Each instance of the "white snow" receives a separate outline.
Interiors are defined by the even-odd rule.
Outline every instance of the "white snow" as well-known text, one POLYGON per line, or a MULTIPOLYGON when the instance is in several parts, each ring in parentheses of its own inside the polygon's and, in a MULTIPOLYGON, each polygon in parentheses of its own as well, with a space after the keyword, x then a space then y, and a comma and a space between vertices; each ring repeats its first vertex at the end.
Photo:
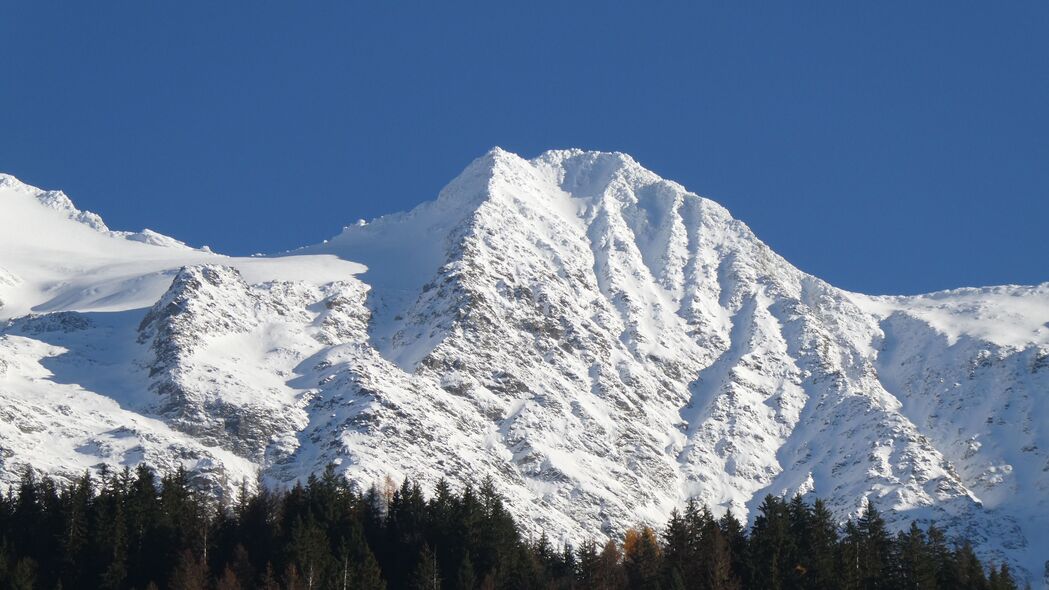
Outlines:
POLYGON ((331 462, 360 486, 410 475, 429 485, 445 475, 457 485, 491 475, 522 522, 575 541, 598 530, 612 535, 639 521, 657 522, 691 496, 720 511, 749 515, 764 494, 818 494, 843 519, 874 499, 895 524, 931 519, 977 542, 985 559, 1009 559, 1035 582, 1049 551, 1049 285, 963 289, 914 297, 873 297, 841 291, 790 266, 719 205, 657 176, 625 154, 558 150, 527 160, 497 148, 475 161, 431 203, 348 227, 329 241, 273 257, 230 258, 151 232, 112 232, 96 214, 79 211, 63 193, 36 189, 0 174, 0 322, 0 455, 0 482, 11 482, 23 462, 64 477, 84 469, 147 462, 165 468, 181 462, 217 489, 231 490, 259 470, 273 483, 299 479, 331 462))

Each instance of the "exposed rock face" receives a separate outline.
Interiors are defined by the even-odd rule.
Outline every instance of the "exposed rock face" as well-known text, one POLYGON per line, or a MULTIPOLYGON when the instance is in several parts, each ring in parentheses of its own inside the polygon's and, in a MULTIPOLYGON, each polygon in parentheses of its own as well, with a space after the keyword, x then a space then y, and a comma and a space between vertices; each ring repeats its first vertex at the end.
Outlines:
MULTIPOLYGON (((490 474, 524 523, 575 541, 598 530, 612 535, 637 521, 659 521, 688 498, 748 516, 765 494, 818 494, 844 519, 872 499, 897 523, 931 519, 979 543, 983 556, 1040 572, 1049 548, 1049 431, 1049 285, 965 290, 908 298, 874 298, 844 292, 792 267, 719 206, 649 172, 624 154, 552 151, 530 161, 495 149, 472 164, 431 203, 346 229, 330 241, 273 260, 209 258, 177 265, 185 246, 155 237, 145 243, 171 252, 170 287, 147 309, 81 313, 77 309, 16 319, 0 332, 0 476, 8 481, 42 431, 58 442, 44 469, 61 474, 99 463, 146 461, 168 467, 171 452, 221 488, 259 471, 277 483, 302 478, 332 462, 363 487, 389 476, 476 482, 490 474), (368 266, 319 280, 274 280, 259 264, 316 264, 327 254, 368 266), (70 427, 71 417, 86 411, 98 422, 70 427)), ((110 231, 110 239, 142 241, 110 231)), ((70 220, 96 226, 63 209, 70 220)))

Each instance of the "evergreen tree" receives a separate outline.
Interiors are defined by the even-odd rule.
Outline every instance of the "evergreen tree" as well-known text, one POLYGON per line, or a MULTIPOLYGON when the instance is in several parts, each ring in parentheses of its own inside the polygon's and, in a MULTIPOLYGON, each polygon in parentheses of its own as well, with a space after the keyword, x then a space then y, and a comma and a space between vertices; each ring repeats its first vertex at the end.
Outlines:
POLYGON ((664 552, 664 558, 668 571, 676 571, 679 577, 689 568, 693 567, 696 562, 695 550, 689 530, 684 519, 678 510, 674 509, 671 513, 670 517, 663 529, 662 537, 664 552))
MULTIPOLYGON (((1017 586, 1016 582, 1012 575, 1011 571, 1008 564, 1003 563, 998 570, 995 581, 989 585, 991 590, 1016 590, 1017 586)), ((994 572, 993 567, 991 572, 994 572)))
POLYGON ((935 590, 937 586, 932 555, 925 538, 925 534, 916 523, 912 522, 908 531, 899 533, 896 541, 893 561, 896 565, 890 583, 893 587, 914 590, 935 590))
POLYGON ((180 554, 178 561, 169 586, 170 590, 206 590, 208 586, 208 576, 206 567, 202 560, 195 555, 188 549, 184 549, 180 554))
POLYGON ((469 552, 466 552, 459 566, 455 586, 455 590, 474 590, 477 584, 476 576, 473 567, 469 552))
POLYGON ((599 564, 599 556, 596 543, 593 539, 587 539, 581 543, 577 553, 576 580, 578 586, 584 590, 590 590, 597 587, 597 580, 599 564))
POLYGON ((360 554, 360 559, 355 572, 355 583, 354 588, 361 590, 385 590, 386 584, 383 578, 379 565, 372 552, 365 546, 360 554))
POLYGON ((794 552, 794 541, 790 532, 790 523, 787 506, 781 499, 768 495, 759 507, 751 533, 750 542, 751 583, 758 587, 773 590, 783 589, 788 576, 795 564, 791 563, 794 552))
POLYGON ((845 526, 843 538, 839 546, 839 566, 838 571, 840 572, 839 587, 843 590, 862 590, 864 586, 864 570, 862 564, 862 559, 864 548, 864 542, 863 535, 854 522, 848 521, 845 526))
POLYGON ((32 558, 24 558, 17 561, 11 573, 11 577, 9 582, 11 590, 34 590, 37 583, 37 564, 32 558))
POLYGON ((703 579, 708 590, 739 590, 741 582, 733 568, 732 552, 728 541, 715 522, 711 518, 706 524, 702 536, 701 562, 703 566, 703 579))
POLYGON ((437 590, 441 588, 441 579, 434 554, 428 545, 423 545, 418 555, 415 567, 412 574, 409 587, 413 590, 437 590))
POLYGON ((718 522, 718 527, 727 543, 730 555, 733 574, 740 580, 742 588, 750 587, 748 583, 749 578, 748 561, 749 557, 748 540, 742 523, 728 510, 718 522))
POLYGON ((965 542, 956 550, 954 559, 956 576, 958 582, 957 589, 962 590, 988 590, 988 583, 981 565, 970 543, 965 542))
POLYGON ((227 566, 223 572, 215 586, 216 590, 241 590, 242 586, 236 574, 231 567, 227 566))
POLYGON ((331 468, 286 492, 252 491, 245 484, 233 505, 220 505, 192 486, 183 469, 158 479, 147 469, 100 472, 97 481, 86 475, 64 486, 26 471, 18 484, 0 499, 0 588, 118 588, 306 590, 316 588, 385 590, 384 572, 391 576, 391 587, 522 590, 616 590, 636 588, 735 590, 743 587, 797 589, 1011 590, 1017 586, 1007 565, 991 566, 986 574, 970 544, 950 548, 941 530, 931 525, 926 532, 913 523, 908 530, 889 537, 884 521, 871 504, 838 535, 834 520, 822 501, 809 506, 798 496, 789 502, 767 497, 749 534, 729 512, 716 521, 707 508, 692 502, 672 514, 659 536, 648 526, 628 530, 621 547, 612 539, 600 549, 592 539, 575 551, 568 545, 556 549, 544 533, 535 542, 525 542, 490 479, 476 492, 468 486, 458 495, 441 481, 428 501, 409 480, 378 500, 374 492, 360 495, 331 468), (414 546, 415 558, 403 553, 414 546))
POLYGON ((891 539, 888 533, 885 522, 875 507, 872 501, 868 500, 864 510, 857 522, 857 527, 860 533, 861 545, 859 565, 863 587, 867 590, 879 590, 883 588, 889 588, 889 581, 891 577, 891 570, 890 553, 891 539))
POLYGON ((803 577, 802 587, 811 590, 833 590, 838 587, 839 580, 836 565, 836 553, 838 541, 837 525, 831 513, 822 500, 816 499, 809 514, 807 531, 802 542, 804 547, 800 550, 804 557, 807 570, 803 577))
POLYGON ((937 587, 941 589, 951 589, 959 587, 959 582, 954 563, 954 554, 948 546, 944 532, 932 523, 926 531, 927 547, 930 564, 933 570, 937 587))
POLYGON ((298 519, 295 523, 292 533, 292 543, 290 549, 291 559, 296 571, 296 576, 306 590, 313 590, 323 587, 328 575, 332 562, 330 548, 326 534, 309 515, 306 520, 298 519))

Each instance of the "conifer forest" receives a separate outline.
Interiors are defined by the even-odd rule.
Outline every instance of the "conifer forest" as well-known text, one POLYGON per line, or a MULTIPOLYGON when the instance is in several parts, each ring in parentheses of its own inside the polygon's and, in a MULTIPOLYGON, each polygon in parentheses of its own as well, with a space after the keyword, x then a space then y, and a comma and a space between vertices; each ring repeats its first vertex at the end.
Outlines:
POLYGON ((26 472, 18 485, 0 500, 0 588, 6 589, 273 590, 356 589, 578 589, 582 590, 663 589, 740 590, 746 588, 786 590, 821 589, 923 589, 1004 590, 1018 587, 1007 565, 981 563, 967 542, 948 538, 934 525, 892 534, 871 502, 859 518, 840 527, 822 502, 766 497, 749 529, 730 513, 717 519, 707 508, 690 503, 656 530, 645 525, 627 529, 622 538, 600 543, 590 539, 575 547, 555 544, 547 534, 526 535, 517 526, 491 481, 456 492, 443 480, 429 494, 408 479, 398 486, 389 481, 361 493, 330 470, 288 490, 242 489, 236 502, 223 503, 195 487, 184 471, 159 476, 146 467, 92 477, 87 474, 68 486, 26 472))

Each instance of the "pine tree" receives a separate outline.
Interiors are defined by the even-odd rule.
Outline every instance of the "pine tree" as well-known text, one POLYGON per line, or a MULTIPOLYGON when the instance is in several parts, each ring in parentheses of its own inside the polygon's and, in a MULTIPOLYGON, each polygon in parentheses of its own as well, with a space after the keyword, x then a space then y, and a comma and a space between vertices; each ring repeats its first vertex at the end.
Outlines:
POLYGON ((464 555, 462 560, 459 565, 455 588, 457 590, 474 590, 477 584, 476 578, 469 552, 467 551, 464 555))
POLYGON ((442 482, 431 500, 424 501, 417 485, 407 482, 392 493, 383 513, 376 511, 373 497, 360 495, 330 469, 287 492, 250 494, 245 485, 235 506, 218 506, 205 494, 193 491, 183 470, 161 478, 159 493, 152 472, 140 469, 113 474, 102 470, 97 488, 87 476, 65 487, 27 472, 18 486, 0 499, 0 588, 93 588, 105 583, 112 588, 161 587, 178 590, 257 588, 279 590, 273 567, 282 572, 283 590, 318 588, 384 590, 383 568, 397 576, 392 587, 435 588, 444 579, 449 590, 543 590, 649 588, 719 590, 754 588, 867 590, 880 588, 990 590, 1011 590, 1017 586, 1007 565, 991 566, 987 576, 970 544, 949 548, 942 532, 933 525, 924 533, 916 524, 891 538, 873 505, 868 505, 859 519, 848 522, 840 540, 831 514, 818 499, 810 508, 797 496, 788 503, 770 496, 761 506, 750 536, 730 513, 715 521, 708 509, 690 501, 682 513, 674 511, 659 537, 648 526, 629 530, 624 539, 623 554, 612 540, 599 551, 595 541, 555 549, 544 534, 536 542, 525 542, 490 480, 476 494, 468 486, 457 496, 442 482), (415 560, 401 554, 417 543, 415 560), (440 554, 429 549, 436 538, 442 543, 440 554), (209 569, 223 574, 210 580, 209 569))
POLYGON ((872 501, 868 500, 866 506, 857 523, 857 527, 861 534, 861 544, 860 565, 863 587, 869 590, 879 590, 883 588, 887 588, 891 574, 890 550, 891 542, 885 522, 875 507, 872 501))
POLYGON ((959 590, 988 590, 988 583, 981 565, 970 543, 965 542, 955 551, 955 568, 958 585, 959 590))
POLYGON ((863 535, 859 529, 853 521, 848 521, 845 525, 843 537, 839 546, 839 566, 838 571, 840 572, 839 587, 843 590, 863 590, 865 581, 863 575, 862 558, 864 547, 863 535))
POLYGON ((355 583, 354 588, 361 590, 385 590, 386 584, 383 578, 381 569, 373 553, 367 546, 363 546, 358 555, 358 562, 355 574, 355 583))
POLYGON ((893 561, 897 564, 891 582, 894 587, 904 588, 911 590, 933 590, 937 588, 933 559, 925 537, 925 533, 918 527, 917 523, 912 522, 908 531, 900 533, 897 538, 893 561))
POLYGON ((261 581, 258 587, 261 590, 279 590, 280 587, 278 583, 271 563, 267 562, 264 571, 261 581))
POLYGON ((223 572, 216 585, 216 590, 241 590, 241 584, 236 574, 231 567, 227 566, 223 572))
POLYGON ((428 545, 424 545, 420 551, 410 581, 409 587, 413 590, 438 590, 441 586, 441 580, 436 560, 432 551, 428 545))
POLYGON ((991 590, 1016 590, 1017 586, 1016 582, 1012 575, 1011 570, 1007 563, 1002 563, 997 573, 997 584, 991 586, 991 590))
POLYGON ((771 590, 782 590, 784 583, 795 564, 790 562, 794 553, 794 541, 790 533, 790 523, 786 504, 781 499, 768 495, 759 507, 751 533, 750 541, 751 553, 751 582, 759 587, 771 590))
POLYGON ((838 540, 837 528, 833 516, 821 499, 815 499, 810 515, 810 524, 808 534, 805 541, 806 545, 805 551, 808 555, 808 570, 804 578, 803 588, 813 590, 832 590, 837 587, 839 582, 836 565, 836 555, 838 540))
POLYGON ((119 497, 120 491, 114 491, 114 498, 110 501, 115 505, 107 535, 108 544, 110 548, 108 564, 102 576, 101 583, 101 588, 105 589, 120 590, 127 576, 127 560, 128 556, 127 537, 127 530, 123 504, 119 497))
POLYGON ((739 579, 743 588, 749 587, 749 581, 748 561, 749 555, 748 542, 743 524, 734 516, 731 510, 727 510, 718 523, 718 527, 726 541, 730 553, 732 570, 739 579))
POLYGON ((9 582, 9 586, 11 590, 34 590, 37 583, 37 564, 32 558, 22 558, 16 563, 11 574, 11 578, 9 582))
POLYGON ((201 559, 196 556, 188 549, 184 549, 180 554, 178 561, 169 586, 169 590, 206 590, 208 585, 208 576, 206 567, 201 559))
POLYGON ((704 579, 709 590, 738 590, 741 586, 741 581, 733 569, 731 549, 728 542, 715 522, 711 519, 707 523, 702 535, 702 551, 701 549, 704 579))
POLYGON ((947 544, 946 538, 942 530, 931 523, 926 532, 928 553, 936 581, 937 587, 942 589, 959 587, 959 582, 954 565, 954 556, 947 544))
POLYGON ((592 538, 586 540, 581 543, 577 553, 576 580, 578 586, 584 590, 590 590, 596 588, 596 582, 598 574, 599 558, 596 542, 592 538))
POLYGON ((93 493, 93 485, 89 472, 76 480, 65 492, 62 503, 62 517, 65 527, 60 543, 62 558, 62 578, 67 582, 73 582, 84 579, 86 575, 84 571, 86 566, 89 536, 89 518, 93 493))
POLYGON ((322 587, 332 561, 328 540, 325 533, 310 516, 305 520, 299 519, 295 522, 292 532, 291 556, 298 576, 305 590, 313 590, 322 587))
POLYGON ((695 552, 686 522, 678 510, 674 509, 671 513, 670 517, 663 529, 662 535, 665 561, 669 570, 678 572, 679 578, 687 568, 692 567, 696 560, 695 552))

